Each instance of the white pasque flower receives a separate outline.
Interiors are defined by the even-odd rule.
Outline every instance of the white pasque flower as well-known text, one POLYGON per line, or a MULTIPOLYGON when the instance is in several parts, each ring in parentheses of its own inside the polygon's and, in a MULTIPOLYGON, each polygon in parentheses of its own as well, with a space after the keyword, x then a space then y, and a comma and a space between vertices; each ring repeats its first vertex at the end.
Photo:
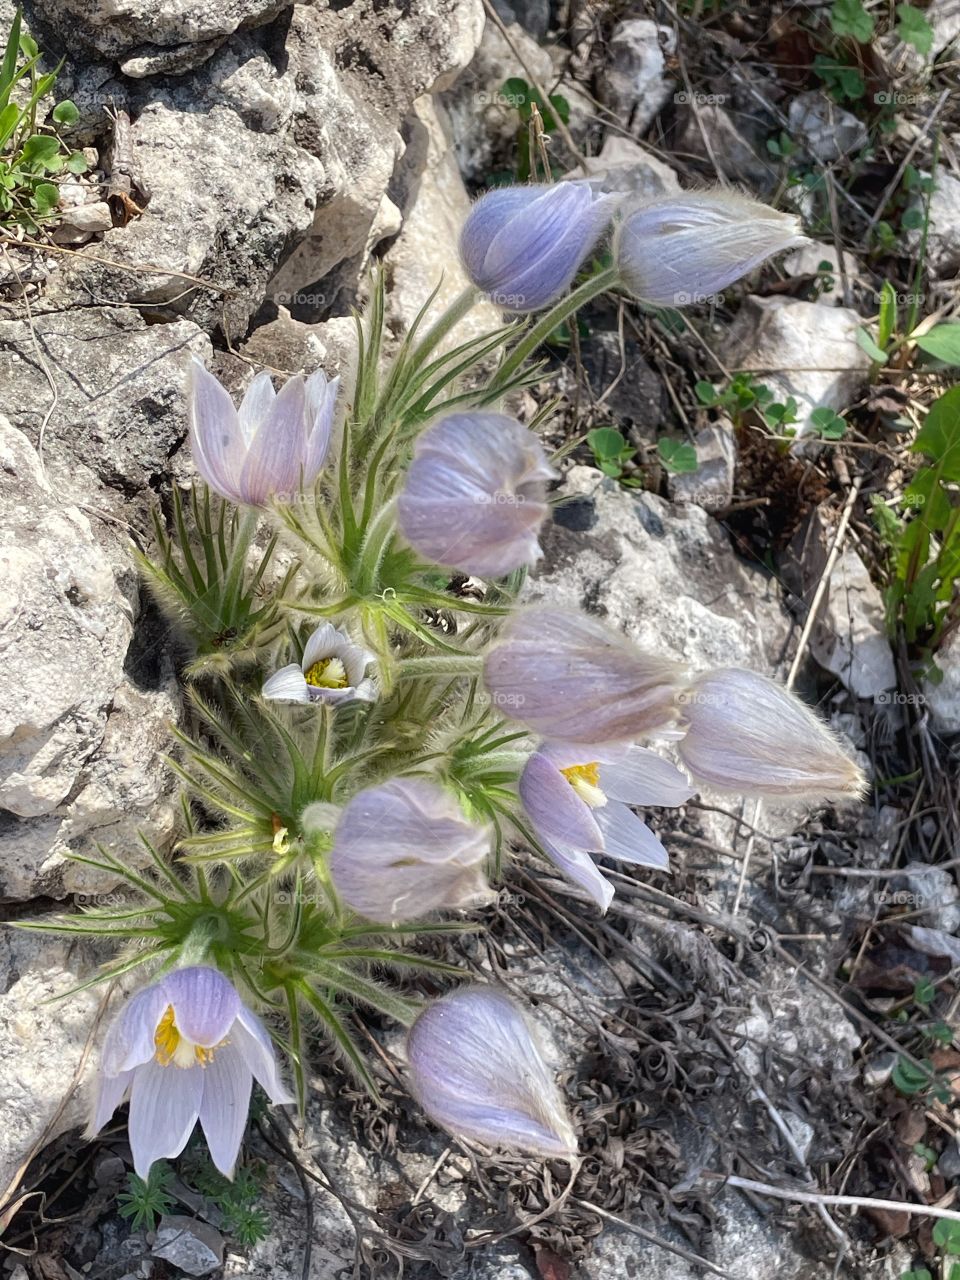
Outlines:
POLYGON ((282 701, 339 703, 349 701, 373 701, 376 695, 374 683, 364 675, 373 656, 330 623, 324 623, 311 634, 305 646, 302 661, 285 666, 269 677, 262 689, 263 698, 282 701))

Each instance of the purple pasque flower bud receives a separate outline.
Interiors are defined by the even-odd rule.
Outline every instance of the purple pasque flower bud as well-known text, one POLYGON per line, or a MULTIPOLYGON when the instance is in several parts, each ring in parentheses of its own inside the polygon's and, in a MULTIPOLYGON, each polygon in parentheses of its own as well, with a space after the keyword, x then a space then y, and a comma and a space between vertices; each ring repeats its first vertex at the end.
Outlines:
POLYGON ((492 897, 483 869, 491 853, 491 829, 470 824, 451 795, 438 784, 424 779, 400 777, 359 792, 346 804, 334 831, 328 871, 340 900, 360 916, 377 923, 393 925, 419 919, 435 911, 481 905, 492 897))
POLYGON ((676 718, 675 699, 683 684, 681 668, 669 660, 639 650, 629 640, 583 613, 547 605, 534 605, 517 612, 507 622, 484 661, 484 681, 492 703, 500 714, 525 725, 542 737, 566 742, 600 744, 629 742, 671 727, 676 718))
POLYGON ((275 392, 269 373, 261 373, 251 382, 238 411, 221 383, 195 358, 191 369, 188 410, 191 446, 195 464, 205 483, 222 497, 237 504, 261 506, 273 498, 288 500, 304 486, 313 485, 325 460, 330 444, 339 379, 329 382, 320 370, 305 380, 299 376, 288 379, 279 393, 275 392))
POLYGON ((684 803, 694 791, 682 772, 654 752, 636 746, 618 747, 552 743, 542 745, 526 762, 518 787, 524 810, 545 853, 565 876, 584 889, 605 912, 615 893, 589 855, 602 854, 636 865, 667 868, 669 856, 658 838, 632 810, 629 805, 675 807, 684 803))
POLYGON ((271 675, 263 685, 262 696, 270 700, 337 703, 351 701, 373 701, 376 695, 374 684, 365 674, 373 656, 330 623, 322 623, 311 635, 306 643, 301 662, 287 665, 271 675))
POLYGON ((463 226, 460 239, 460 255, 471 281, 499 307, 512 312, 533 312, 550 305, 564 293, 610 223, 620 197, 597 195, 586 181, 570 181, 553 185, 511 186, 491 190, 475 203, 463 226))
POLYGON ((861 796, 865 783, 862 771, 841 746, 829 727, 792 693, 771 679, 746 669, 731 668, 709 671, 695 678, 681 699, 686 731, 676 748, 695 781, 718 791, 761 798, 812 800, 861 796))
POLYGON ((705 301, 777 253, 807 243, 796 217, 757 202, 735 191, 722 189, 706 192, 690 192, 664 197, 627 212, 617 229, 614 239, 613 259, 626 289, 640 300, 655 305, 676 307, 705 301))
POLYGON ((577 1140, 557 1085, 537 1045, 536 1038, 516 1004, 497 988, 478 985, 455 991, 428 1005, 410 1027, 407 1044, 411 1091, 429 1118, 450 1133, 494 1147, 507 1147, 546 1156, 563 1157, 576 1155, 577 1140))
POLYGON ((214 967, 196 966, 175 971, 139 992, 126 1004, 107 1032, 102 1053, 95 1110, 87 1136, 98 1133, 129 1094, 130 1102, 128 1129, 136 1173, 145 1180, 155 1160, 175 1157, 183 1150, 199 1118, 214 1165, 226 1176, 231 1178, 246 1124, 252 1082, 255 1077, 275 1105, 294 1101, 280 1080, 272 1039, 257 1018, 244 1006, 232 984, 214 967))
POLYGON ((433 425, 419 437, 398 501, 398 522, 403 535, 418 553, 437 564, 486 578, 500 577, 522 566, 530 566, 542 555, 537 536, 548 511, 547 482, 556 476, 537 437, 517 420, 504 414, 480 411, 452 414, 433 425))

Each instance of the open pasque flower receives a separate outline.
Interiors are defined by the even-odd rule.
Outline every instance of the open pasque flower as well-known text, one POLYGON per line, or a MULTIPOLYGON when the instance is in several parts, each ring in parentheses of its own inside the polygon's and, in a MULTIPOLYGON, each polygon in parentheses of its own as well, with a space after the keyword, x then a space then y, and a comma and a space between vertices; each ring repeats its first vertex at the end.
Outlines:
POLYGON ((322 623, 311 635, 305 645, 302 661, 285 666, 269 677, 262 687, 262 696, 271 700, 337 703, 351 701, 373 701, 376 695, 374 683, 364 675, 374 657, 329 623, 322 623))
POLYGON ((362 917, 381 924, 399 924, 424 917, 434 911, 479 905, 491 898, 483 867, 491 852, 490 830, 467 822, 453 798, 437 784, 418 778, 397 778, 360 792, 347 803, 334 831, 328 871, 340 900, 362 917))
POLYGON ((136 994, 125 1006, 107 1032, 103 1048, 96 1105, 88 1136, 98 1133, 129 1093, 130 1105, 128 1128, 136 1173, 144 1180, 157 1159, 175 1157, 183 1150, 199 1118, 214 1165, 227 1177, 232 1176, 247 1118, 253 1078, 257 1080, 274 1104, 294 1102, 281 1082, 270 1036, 256 1017, 244 1006, 232 984, 216 968, 198 966, 177 970, 136 994))
POLYGON ((812 800, 860 796, 864 788, 864 775, 830 730, 799 698, 775 681, 746 669, 716 669, 696 677, 681 699, 686 731, 676 748, 694 780, 715 789, 760 798, 812 800))
POLYGON ((545 852, 565 876, 582 887, 605 912, 615 892, 589 855, 599 853, 637 865, 666 868, 669 856, 658 838, 628 805, 678 807, 694 792, 683 773, 653 751, 634 746, 616 748, 552 743, 544 745, 530 757, 521 776, 519 790, 524 809, 545 852))
POLYGON ((633 741, 671 727, 676 717, 675 699, 682 685, 680 667, 664 658, 641 651, 621 635, 581 612, 536 604, 516 613, 508 621, 484 660, 484 681, 494 707, 500 714, 527 726, 543 738, 566 742, 595 744, 633 741))
POLYGON ((246 391, 238 412, 224 387, 198 360, 193 360, 188 405, 191 445, 195 464, 205 483, 222 497, 237 504, 260 506, 273 498, 289 499, 303 486, 313 485, 324 463, 330 444, 339 379, 328 380, 320 370, 305 380, 299 376, 290 378, 277 394, 268 373, 257 374, 246 391))
POLYGON ((572 181, 553 185, 511 186, 492 190, 477 200, 463 226, 460 239, 461 258, 472 282, 501 308, 515 312, 532 312, 548 306, 563 294, 609 224, 620 197, 596 195, 588 182, 572 181))
POLYGON ((796 218, 727 189, 708 192, 689 192, 657 199, 626 214, 614 237, 614 260, 626 288, 640 300, 655 305, 676 307, 704 301, 761 264, 774 254, 807 243, 796 218))
POLYGON ((535 435, 517 420, 499 413, 475 412, 449 415, 420 435, 398 502, 399 527, 414 549, 432 562, 483 577, 499 577, 523 566, 530 566, 542 555, 537 536, 548 511, 546 482, 556 475, 535 435))
POLYGON ((407 1044, 411 1091, 425 1112, 436 1124, 455 1135, 478 1141, 492 1147, 506 1147, 557 1158, 577 1153, 576 1137, 557 1085, 538 1048, 535 1037, 518 1007, 503 992, 480 985, 458 990, 428 1005, 411 1026, 407 1044))

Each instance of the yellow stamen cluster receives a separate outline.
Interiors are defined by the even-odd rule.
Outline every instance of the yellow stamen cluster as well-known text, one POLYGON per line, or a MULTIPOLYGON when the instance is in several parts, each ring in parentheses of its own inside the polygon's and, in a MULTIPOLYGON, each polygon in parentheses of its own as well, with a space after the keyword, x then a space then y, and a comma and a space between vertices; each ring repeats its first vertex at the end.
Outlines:
POLYGON ((173 1005, 169 1005, 157 1026, 154 1038, 156 1050, 156 1061, 162 1066, 174 1065, 180 1068, 189 1068, 195 1065, 206 1066, 213 1060, 214 1048, 197 1045, 186 1039, 176 1025, 173 1005))
POLYGON ((560 771, 570 784, 579 798, 591 807, 601 807, 607 803, 607 798, 599 785, 599 762, 592 762, 562 768, 560 771))
POLYGON ((348 687, 348 679, 343 662, 339 658, 331 657, 316 662, 305 672, 304 677, 307 683, 313 687, 333 689, 342 689, 348 687))

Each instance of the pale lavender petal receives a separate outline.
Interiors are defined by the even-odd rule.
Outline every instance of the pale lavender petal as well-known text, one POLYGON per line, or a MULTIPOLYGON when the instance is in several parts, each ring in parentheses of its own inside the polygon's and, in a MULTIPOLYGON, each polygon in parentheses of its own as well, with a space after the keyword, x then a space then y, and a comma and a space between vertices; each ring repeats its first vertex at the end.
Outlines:
POLYGON ((486 289, 485 258, 491 244, 504 225, 525 212, 542 195, 543 187, 531 186, 510 186, 495 189, 482 196, 473 206, 462 228, 460 240, 460 253, 466 272, 480 289, 486 289))
POLYGON ((107 1076, 101 1072, 97 1080, 97 1093, 93 1116, 85 1133, 86 1138, 91 1138, 97 1135, 123 1101, 133 1079, 133 1071, 124 1071, 114 1076, 107 1076))
POLYGON ((747 796, 809 800, 860 796, 865 783, 861 769, 842 747, 832 732, 797 696, 767 677, 744 669, 728 668, 708 672, 696 678, 683 696, 683 711, 689 729, 678 745, 679 755, 695 780, 712 788, 747 796))
POLYGON ((310 701, 310 688, 306 682, 300 663, 294 663, 282 668, 269 677, 262 687, 262 696, 268 699, 301 702, 310 701))
POLYGON ((291 1103, 296 1100, 282 1083, 273 1042, 268 1032, 258 1018, 244 1007, 241 1011, 231 1033, 231 1041, 241 1055, 248 1068, 273 1103, 279 1105, 291 1103))
POLYGON ((609 760, 602 750, 598 755, 600 763, 599 784, 602 791, 611 799, 639 806, 677 807, 689 799, 695 790, 684 773, 654 751, 634 746, 625 753, 609 760))
POLYGON ((196 468, 208 486, 227 500, 239 501, 239 477, 244 463, 245 447, 237 412, 228 394, 216 378, 208 372, 199 360, 194 359, 191 368, 188 397, 188 414, 191 448, 196 468))
POLYGON ((150 1060, 156 1052, 155 1039, 156 1029, 170 1001, 164 992, 161 984, 153 984, 134 995, 123 1007, 110 1026, 105 1037, 101 1058, 102 1071, 107 1076, 116 1076, 150 1060))
POLYGON ((346 639, 330 622, 324 622, 313 631, 305 644, 302 662, 302 668, 305 673, 316 663, 332 656, 337 656, 341 641, 346 639))
POLYGON ((468 823, 452 798, 438 785, 419 779, 398 778, 358 793, 346 806, 335 830, 329 870, 337 894, 356 914, 381 923, 400 924, 439 910, 472 905, 488 895, 483 866, 491 850, 490 831, 468 823))
POLYGON ((197 1045, 209 1047, 219 1044, 227 1035, 242 1007, 240 999, 234 987, 218 970, 208 966, 195 966, 174 971, 163 979, 162 987, 169 1004, 173 1005, 175 1025, 185 1038, 197 1045))
POLYGON ((614 896, 613 886, 605 878, 587 852, 572 845, 557 841, 541 838, 540 842, 544 851, 563 876, 581 887, 598 906, 602 913, 606 912, 614 896))
POLYGON ((632 741, 671 726, 677 717, 676 698, 682 686, 680 669, 671 661, 639 650, 624 638, 583 613, 544 605, 518 611, 507 623, 484 661, 484 679, 493 706, 500 714, 521 723, 548 739, 596 744, 632 741))
POLYGON ((726 189, 712 192, 689 192, 663 198, 635 210, 624 219, 615 238, 614 257, 626 287, 640 299, 654 305, 682 306, 708 299, 776 253, 806 243, 796 218, 726 189))
POLYGON ((201 1069, 203 1090, 199 1113, 199 1118, 213 1164, 225 1177, 232 1178, 247 1120, 252 1086, 252 1075, 240 1051, 230 1043, 215 1051, 212 1061, 201 1069))
POLYGON ((542 554, 537 537, 548 512, 547 481, 555 475, 537 438, 516 419, 497 413, 477 412, 448 415, 420 436, 398 502, 398 524, 412 547, 429 561, 483 577, 499 577, 521 567, 533 565, 542 554))
POLYGON ((261 505, 272 497, 288 500, 299 488, 306 447, 304 386, 302 377, 292 377, 286 382, 276 398, 269 415, 259 427, 247 454, 239 479, 239 488, 244 501, 252 505, 261 505))
POLYGON ((308 428, 308 436, 303 465, 303 485, 313 485, 326 460, 332 438, 333 424, 340 381, 339 376, 328 382, 320 370, 306 381, 306 420, 308 428))
POLYGON ((543 752, 535 752, 528 760, 521 775, 519 786, 519 794, 525 810, 539 836, 585 850, 601 851, 603 847, 603 839, 596 820, 596 813, 578 796, 569 782, 550 759, 543 752))
POLYGON ((252 380, 241 402, 238 414, 241 429, 246 447, 250 446, 260 425, 269 417, 276 399, 276 394, 270 374, 262 371, 252 380))
POLYGON ((575 1155, 577 1140, 556 1083, 520 1010, 508 997, 492 988, 478 986, 456 991, 429 1005, 417 1018, 410 1030, 407 1045, 411 1090, 426 1113, 436 1124, 454 1134, 495 1147, 503 1146, 548 1156, 575 1155))
POLYGON ((133 1074, 128 1129, 135 1170, 139 1177, 146 1180, 151 1165, 158 1159, 175 1157, 183 1150, 196 1123, 199 1113, 203 1087, 203 1068, 199 1066, 183 1069, 172 1066, 162 1066, 154 1060, 137 1068, 133 1074))
POLYGON ((595 812, 604 840, 604 852, 607 856, 639 865, 666 868, 669 864, 668 854, 660 841, 645 823, 626 806, 617 801, 612 801, 595 812))

